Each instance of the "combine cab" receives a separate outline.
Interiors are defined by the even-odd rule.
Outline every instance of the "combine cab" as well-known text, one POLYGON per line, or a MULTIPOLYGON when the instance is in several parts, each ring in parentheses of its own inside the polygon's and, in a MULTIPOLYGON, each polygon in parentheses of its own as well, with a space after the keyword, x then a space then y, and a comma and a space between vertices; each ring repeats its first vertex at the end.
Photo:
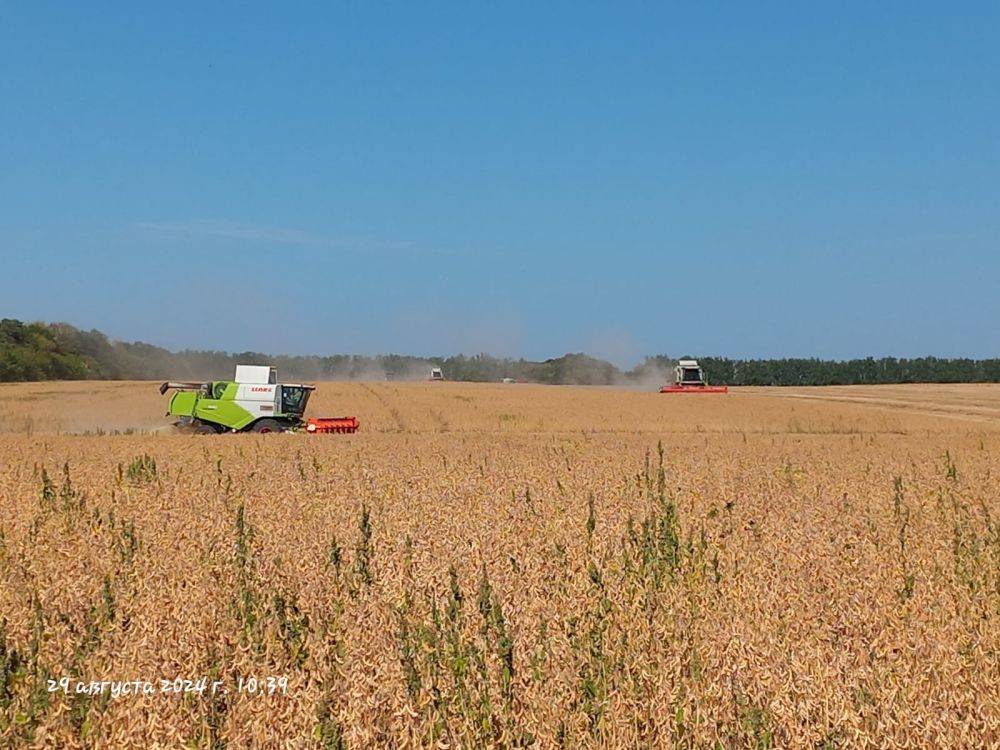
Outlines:
POLYGON ((675 368, 675 380, 673 384, 665 385, 660 388, 660 393, 728 393, 728 386, 712 386, 708 385, 702 369, 695 360, 680 360, 675 368))
POLYGON ((306 405, 315 386, 302 384, 278 384, 275 367, 237 365, 234 381, 186 382, 163 382, 159 388, 161 395, 171 389, 175 390, 168 407, 168 416, 178 416, 177 425, 195 433, 248 432, 264 433, 293 431, 301 428, 311 433, 352 433, 357 431, 359 424, 356 417, 303 419, 306 405))

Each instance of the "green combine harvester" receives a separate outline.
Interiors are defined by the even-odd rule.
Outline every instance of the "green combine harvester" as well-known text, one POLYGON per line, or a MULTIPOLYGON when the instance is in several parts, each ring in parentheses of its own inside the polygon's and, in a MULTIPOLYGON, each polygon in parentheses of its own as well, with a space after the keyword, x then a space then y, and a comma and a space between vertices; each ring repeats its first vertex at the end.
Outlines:
POLYGON ((310 433, 355 433, 359 425, 357 417, 319 418, 304 419, 304 413, 310 396, 316 386, 301 384, 279 384, 275 367, 237 364, 234 380, 199 382, 163 382, 159 388, 161 395, 172 389, 176 390, 169 401, 168 416, 178 417, 177 426, 197 434, 216 434, 224 432, 248 432, 265 433, 303 430, 310 433))

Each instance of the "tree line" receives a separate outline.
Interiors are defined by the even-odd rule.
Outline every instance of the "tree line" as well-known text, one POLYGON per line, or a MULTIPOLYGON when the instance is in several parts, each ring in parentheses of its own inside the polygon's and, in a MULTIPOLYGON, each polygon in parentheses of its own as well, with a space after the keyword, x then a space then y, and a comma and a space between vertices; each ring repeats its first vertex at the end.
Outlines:
MULTIPOLYGON (((627 372, 608 362, 578 352, 542 361, 495 357, 487 354, 428 357, 401 355, 274 355, 257 352, 227 352, 194 350, 172 351, 146 343, 114 341, 97 330, 84 331, 64 323, 25 323, 11 318, 0 320, 0 382, 74 379, 156 380, 169 378, 203 380, 231 378, 236 363, 275 365, 284 380, 424 380, 432 367, 441 367, 448 380, 495 382, 505 378, 537 383, 595 385, 633 385, 647 387, 670 378, 676 359, 666 355, 651 356, 627 372)), ((708 356, 697 357, 711 383, 733 385, 802 385, 988 382, 1000 382, 1000 359, 935 358, 870 358, 839 361, 797 358, 771 359, 735 359, 708 356)))
POLYGON ((1000 359, 939 358, 929 356, 917 358, 882 357, 833 361, 814 359, 794 359, 743 360, 714 357, 705 357, 699 361, 711 382, 730 385, 842 385, 920 383, 973 383, 1000 382, 1000 359))

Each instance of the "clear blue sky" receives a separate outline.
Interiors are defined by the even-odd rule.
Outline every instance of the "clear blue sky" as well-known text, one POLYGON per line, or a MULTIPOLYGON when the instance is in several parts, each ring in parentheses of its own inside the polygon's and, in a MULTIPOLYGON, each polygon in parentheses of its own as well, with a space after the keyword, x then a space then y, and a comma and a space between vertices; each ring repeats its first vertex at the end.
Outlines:
POLYGON ((0 3, 0 315, 60 321, 169 346, 288 352, 492 353, 540 358, 581 349, 628 365, 645 353, 717 353, 735 356, 1000 355, 1000 7, 995 3, 399 3, 0 3))

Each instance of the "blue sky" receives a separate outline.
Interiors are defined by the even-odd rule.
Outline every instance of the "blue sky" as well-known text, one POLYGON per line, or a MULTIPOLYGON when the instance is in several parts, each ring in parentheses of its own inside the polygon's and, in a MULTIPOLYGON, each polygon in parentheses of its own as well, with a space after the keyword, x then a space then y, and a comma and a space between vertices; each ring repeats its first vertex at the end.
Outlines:
POLYGON ((0 3, 0 314, 25 319, 60 320, 166 346, 289 352, 493 353, 541 358, 581 349, 628 366, 646 353, 716 353, 734 356, 999 355, 1000 345, 1000 5, 926 3, 452 3, 0 3))

